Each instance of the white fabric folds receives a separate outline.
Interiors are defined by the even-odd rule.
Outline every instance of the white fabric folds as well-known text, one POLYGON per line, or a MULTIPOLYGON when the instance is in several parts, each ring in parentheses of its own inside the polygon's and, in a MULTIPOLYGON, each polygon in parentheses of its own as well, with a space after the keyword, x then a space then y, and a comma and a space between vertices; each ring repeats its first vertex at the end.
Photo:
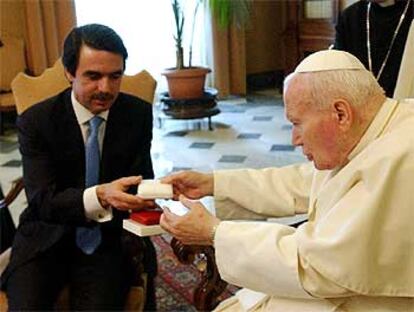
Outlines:
POLYGON ((164 184, 156 180, 143 180, 139 186, 138 187, 138 191, 137 195, 142 198, 147 199, 169 199, 173 198, 173 190, 172 185, 168 184, 164 184))

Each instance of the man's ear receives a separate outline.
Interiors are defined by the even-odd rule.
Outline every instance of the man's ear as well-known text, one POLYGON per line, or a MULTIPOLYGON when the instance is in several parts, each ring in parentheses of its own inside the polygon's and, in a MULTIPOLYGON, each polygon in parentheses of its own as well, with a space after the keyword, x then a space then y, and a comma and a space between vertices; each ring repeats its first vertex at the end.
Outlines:
POLYGON ((64 74, 66 78, 70 83, 71 85, 73 81, 74 80, 74 76, 72 76, 72 75, 65 67, 64 69, 64 74))
POLYGON ((332 106, 334 117, 338 124, 338 126, 344 130, 348 130, 352 125, 354 121, 354 113, 351 105, 345 100, 339 99, 341 100, 335 100, 332 105, 332 106))

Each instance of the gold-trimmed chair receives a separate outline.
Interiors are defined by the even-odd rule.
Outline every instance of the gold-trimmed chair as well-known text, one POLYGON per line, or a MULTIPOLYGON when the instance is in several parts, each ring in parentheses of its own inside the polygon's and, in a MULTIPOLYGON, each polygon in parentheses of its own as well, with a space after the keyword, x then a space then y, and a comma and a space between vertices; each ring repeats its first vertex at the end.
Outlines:
MULTIPOLYGON (((19 73, 13 80, 11 84, 13 94, 16 104, 18 114, 20 114, 32 105, 48 98, 62 91, 70 86, 69 81, 65 78, 63 64, 59 58, 55 63, 53 67, 46 69, 42 75, 37 77, 33 77, 23 73, 19 73), (27 92, 27 90, 31 90, 31 92, 27 92)), ((149 103, 153 103, 157 83, 155 80, 147 71, 144 70, 132 76, 126 75, 125 74, 122 80, 121 87, 122 92, 128 93, 140 98, 149 103)))

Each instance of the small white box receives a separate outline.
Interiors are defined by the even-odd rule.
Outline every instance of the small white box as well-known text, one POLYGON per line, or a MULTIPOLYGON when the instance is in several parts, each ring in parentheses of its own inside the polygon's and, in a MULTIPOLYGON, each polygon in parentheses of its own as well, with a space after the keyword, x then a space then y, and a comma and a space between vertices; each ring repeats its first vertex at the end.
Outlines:
POLYGON ((162 183, 156 180, 143 180, 138 186, 138 190, 137 195, 145 199, 169 199, 173 198, 173 190, 172 185, 162 183))
POLYGON ((126 219, 124 220, 123 221, 123 228, 128 231, 134 234, 142 237, 159 235, 162 234, 166 233, 161 227, 160 225, 145 225, 130 219, 126 219))

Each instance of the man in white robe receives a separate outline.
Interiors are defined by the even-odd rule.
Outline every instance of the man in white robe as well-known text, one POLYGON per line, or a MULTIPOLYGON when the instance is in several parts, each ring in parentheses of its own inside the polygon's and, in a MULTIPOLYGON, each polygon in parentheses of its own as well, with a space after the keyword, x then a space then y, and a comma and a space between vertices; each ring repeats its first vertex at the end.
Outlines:
POLYGON ((225 281, 245 288, 218 306, 217 311, 269 311, 273 312, 306 311, 414 311, 414 101, 399 101, 385 98, 384 92, 370 72, 351 54, 341 51, 330 50, 315 53, 307 57, 285 81, 284 96, 286 115, 293 125, 292 140, 294 145, 302 147, 303 152, 311 162, 279 168, 222 170, 209 174, 185 171, 164 178, 162 182, 173 183, 175 195, 190 211, 182 217, 173 214, 166 208, 161 218, 161 226, 185 244, 213 245, 216 252, 216 262, 221 276, 225 281), (289 226, 256 220, 265 218, 291 215, 308 212, 308 221, 296 229, 289 226), (214 194, 217 216, 213 216, 198 202, 187 199, 196 199, 214 194), (227 219, 235 219, 240 221, 223 221, 227 219))

